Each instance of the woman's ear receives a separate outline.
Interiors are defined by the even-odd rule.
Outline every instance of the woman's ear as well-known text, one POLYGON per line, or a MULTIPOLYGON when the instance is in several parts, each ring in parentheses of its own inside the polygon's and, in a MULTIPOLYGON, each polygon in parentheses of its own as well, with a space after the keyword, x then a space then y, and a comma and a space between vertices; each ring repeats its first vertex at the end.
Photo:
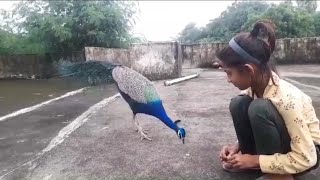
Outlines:
POLYGON ((249 64, 245 64, 244 67, 245 71, 251 75, 252 77, 255 73, 255 70, 252 65, 249 64))

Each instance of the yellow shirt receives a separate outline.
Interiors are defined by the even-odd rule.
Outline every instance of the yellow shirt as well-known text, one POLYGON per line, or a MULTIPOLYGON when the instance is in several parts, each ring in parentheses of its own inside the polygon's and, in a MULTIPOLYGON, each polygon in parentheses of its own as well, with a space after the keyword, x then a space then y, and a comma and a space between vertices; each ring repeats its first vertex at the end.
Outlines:
MULTIPOLYGON (((272 83, 271 77, 262 97, 265 99, 269 99, 275 106, 283 118, 289 134, 291 138, 291 152, 284 154, 277 153, 272 155, 260 155, 259 160, 261 171, 265 173, 280 174, 292 174, 299 173, 308 169, 316 164, 317 158, 315 144, 320 145, 320 139, 319 120, 316 116, 314 108, 312 105, 312 101, 310 97, 288 82, 280 78, 276 73, 272 72, 275 84, 272 83)), ((251 87, 241 93, 252 97, 251 87)), ((253 98, 257 98, 254 94, 253 98)))

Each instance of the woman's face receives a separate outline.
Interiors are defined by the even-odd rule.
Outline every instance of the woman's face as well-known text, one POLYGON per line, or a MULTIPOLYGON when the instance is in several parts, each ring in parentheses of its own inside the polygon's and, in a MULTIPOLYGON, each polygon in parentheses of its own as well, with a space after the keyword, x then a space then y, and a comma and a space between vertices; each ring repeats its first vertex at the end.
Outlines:
POLYGON ((233 67, 223 67, 224 70, 227 75, 228 80, 227 81, 232 84, 239 89, 242 90, 248 89, 251 85, 252 84, 252 80, 251 76, 249 72, 244 70, 240 70, 239 68, 233 67))

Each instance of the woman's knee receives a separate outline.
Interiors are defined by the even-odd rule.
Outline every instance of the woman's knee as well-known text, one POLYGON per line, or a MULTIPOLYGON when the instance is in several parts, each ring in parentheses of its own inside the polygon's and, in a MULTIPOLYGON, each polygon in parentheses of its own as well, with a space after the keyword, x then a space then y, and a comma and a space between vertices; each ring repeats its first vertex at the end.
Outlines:
POLYGON ((269 106, 271 102, 269 100, 263 99, 256 99, 252 101, 248 109, 248 113, 249 119, 256 119, 254 118, 258 116, 262 117, 260 116, 265 116, 268 112, 268 106, 269 106))
POLYGON ((240 95, 238 96, 237 96, 231 99, 231 101, 229 105, 229 109, 231 113, 236 112, 238 112, 244 109, 247 109, 252 101, 253 99, 251 97, 244 95, 240 95))

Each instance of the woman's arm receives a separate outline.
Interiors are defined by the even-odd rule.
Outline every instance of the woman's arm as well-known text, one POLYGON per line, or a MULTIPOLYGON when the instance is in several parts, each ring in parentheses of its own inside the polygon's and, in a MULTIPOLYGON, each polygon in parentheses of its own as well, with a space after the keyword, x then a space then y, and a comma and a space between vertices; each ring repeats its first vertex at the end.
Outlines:
POLYGON ((299 101, 293 99, 282 105, 279 111, 283 118, 287 127, 289 134, 291 138, 291 151, 286 154, 277 153, 273 155, 259 155, 259 161, 260 167, 262 172, 266 173, 281 174, 294 174, 302 172, 310 168, 316 164, 317 158, 315 146, 307 125, 304 118, 303 111, 302 102, 297 102, 299 101))

